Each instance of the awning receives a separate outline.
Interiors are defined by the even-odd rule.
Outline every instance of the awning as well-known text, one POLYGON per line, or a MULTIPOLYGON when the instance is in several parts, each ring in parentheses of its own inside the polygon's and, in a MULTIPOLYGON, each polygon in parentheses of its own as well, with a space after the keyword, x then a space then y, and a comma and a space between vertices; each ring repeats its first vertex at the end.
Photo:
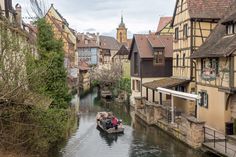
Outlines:
POLYGON ((163 79, 150 82, 144 83, 143 86, 147 88, 155 90, 159 87, 165 88, 169 88, 176 87, 176 86, 185 84, 190 82, 190 80, 181 79, 173 78, 165 78, 167 79, 163 79))
POLYGON ((174 124, 175 120, 175 112, 174 101, 174 97, 182 98, 185 99, 197 102, 201 97, 199 95, 193 94, 182 92, 177 91, 169 89, 158 87, 157 90, 159 93, 168 94, 166 95, 171 95, 171 123, 174 124))
POLYGON ((199 97, 201 96, 194 94, 182 92, 177 91, 163 88, 159 87, 158 86, 157 91, 164 94, 171 95, 175 97, 181 98, 189 100, 195 101, 201 98, 199 97))

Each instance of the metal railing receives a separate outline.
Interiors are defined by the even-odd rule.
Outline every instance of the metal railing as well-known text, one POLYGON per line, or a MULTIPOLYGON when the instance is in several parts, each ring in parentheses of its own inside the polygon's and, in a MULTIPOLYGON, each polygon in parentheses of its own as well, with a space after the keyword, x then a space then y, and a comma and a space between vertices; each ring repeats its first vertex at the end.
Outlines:
POLYGON ((230 154, 230 156, 236 157, 236 144, 230 143, 226 135, 222 133, 211 128, 205 126, 204 129, 204 143, 213 143, 213 149, 220 153, 230 154))

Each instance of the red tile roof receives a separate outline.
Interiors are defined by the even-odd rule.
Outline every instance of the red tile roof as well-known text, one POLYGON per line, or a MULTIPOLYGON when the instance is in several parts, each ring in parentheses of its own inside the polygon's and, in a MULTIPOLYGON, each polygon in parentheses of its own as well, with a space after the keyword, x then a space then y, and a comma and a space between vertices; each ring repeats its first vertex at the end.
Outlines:
POLYGON ((98 38, 97 35, 93 34, 79 34, 81 35, 77 35, 78 40, 77 43, 77 47, 80 48, 97 48, 101 47, 98 45, 100 44, 98 39, 96 38, 98 38), (87 43, 85 43, 85 40, 87 40, 87 43))
MULTIPOLYGON (((165 50, 165 57, 173 57, 173 37, 170 35, 161 35, 159 36, 151 34, 135 34, 134 37, 131 48, 130 53, 132 52, 132 47, 133 49, 134 41, 136 43, 137 47, 140 57, 141 58, 153 58, 153 48, 164 48, 165 50)), ((129 59, 131 56, 131 54, 129 54, 129 59)))
POLYGON ((157 27, 157 32, 160 32, 161 31, 171 22, 172 18, 173 17, 161 17, 159 21, 158 28, 157 27))
POLYGON ((84 61, 80 61, 79 64, 79 70, 84 71, 88 71, 90 68, 88 64, 89 63, 87 63, 84 61))
POLYGON ((187 0, 188 7, 190 16, 192 18, 205 18, 216 19, 220 19, 229 8, 234 0, 187 0))
POLYGON ((103 49, 117 50, 118 51, 120 49, 121 45, 114 37, 106 36, 100 36, 100 45, 102 49, 103 49))
MULTIPOLYGON (((187 4, 189 13, 191 19, 211 19, 220 20, 221 18, 224 14, 230 7, 235 0, 187 0, 187 4)), ((177 6, 180 0, 176 0, 176 4, 173 19, 171 24, 173 27, 175 16, 176 16, 177 6)))
POLYGON ((149 34, 148 39, 153 48, 165 48, 165 57, 173 57, 173 36, 171 35, 162 35, 158 36, 154 35, 150 35, 149 34))
POLYGON ((113 57, 120 55, 118 56, 128 56, 129 55, 129 51, 125 45, 122 45, 120 49, 113 57))
POLYGON ((191 55, 191 58, 197 58, 216 57, 225 57, 230 55, 235 52, 236 52, 236 34, 226 35, 226 25, 223 24, 229 22, 233 19, 236 19, 236 0, 232 6, 232 8, 227 12, 224 18, 219 22, 217 26, 208 38, 202 45, 198 50, 191 55))
POLYGON ((157 80, 150 82, 144 83, 143 86, 147 88, 155 90, 159 87, 168 88, 172 88, 179 85, 185 84, 190 82, 190 80, 179 79, 175 78, 167 78, 165 79, 157 80))

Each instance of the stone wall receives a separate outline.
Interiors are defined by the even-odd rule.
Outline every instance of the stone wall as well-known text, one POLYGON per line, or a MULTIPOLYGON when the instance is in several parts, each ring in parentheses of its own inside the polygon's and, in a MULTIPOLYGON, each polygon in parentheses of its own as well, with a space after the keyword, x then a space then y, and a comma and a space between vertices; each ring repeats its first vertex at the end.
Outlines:
POLYGON ((145 122, 149 125, 155 125, 157 126, 171 135, 181 141, 187 144, 193 148, 199 148, 201 147, 203 142, 204 142, 204 128, 205 123, 198 120, 194 117, 188 116, 181 116, 175 124, 171 124, 164 120, 162 116, 162 112, 163 110, 161 105, 153 104, 142 99, 135 99, 137 100, 135 106, 135 115, 142 119, 145 122))

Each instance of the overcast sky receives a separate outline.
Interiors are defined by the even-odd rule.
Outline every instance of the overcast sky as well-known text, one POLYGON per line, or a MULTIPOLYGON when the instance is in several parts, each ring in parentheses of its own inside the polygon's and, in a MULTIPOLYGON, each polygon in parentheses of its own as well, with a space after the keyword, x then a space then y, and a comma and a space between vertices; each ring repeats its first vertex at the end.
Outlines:
MULTIPOLYGON (((129 37, 136 33, 144 33, 150 30, 155 31, 160 17, 161 16, 172 16, 175 4, 175 0, 45 0, 48 8, 52 2, 56 9, 66 18, 70 25, 70 27, 80 32, 98 32, 102 34, 114 36, 116 35, 116 29, 120 22, 120 18, 122 11, 124 16, 124 21, 128 29, 129 33, 129 37)), ((24 11, 23 17, 27 17, 28 16, 25 11, 26 9, 30 10, 29 7, 29 0, 13 0, 13 4, 20 3, 24 11)))

